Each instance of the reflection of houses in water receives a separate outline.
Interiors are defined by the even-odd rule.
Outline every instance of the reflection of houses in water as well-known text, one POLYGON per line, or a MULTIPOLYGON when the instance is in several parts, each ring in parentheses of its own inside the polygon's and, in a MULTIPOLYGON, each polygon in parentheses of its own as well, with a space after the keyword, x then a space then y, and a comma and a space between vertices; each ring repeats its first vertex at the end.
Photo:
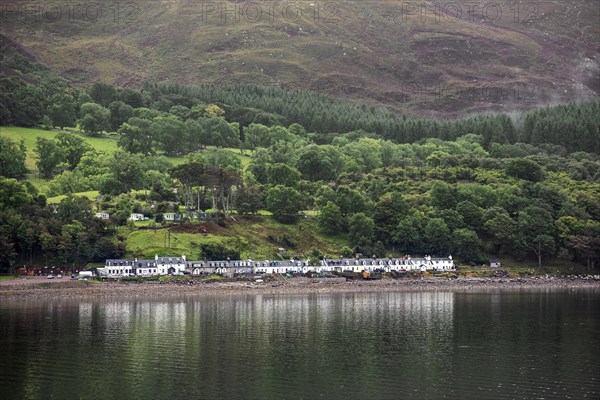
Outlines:
POLYGON ((453 317, 454 303, 454 292, 426 292, 394 292, 372 293, 350 293, 343 297, 342 308, 344 314, 353 315, 368 315, 378 312, 387 315, 393 315, 397 318, 409 319, 416 318, 422 320, 438 320, 451 323, 453 317))
POLYGON ((162 300, 158 299, 105 300, 82 303, 79 306, 81 342, 86 345, 93 345, 92 339, 98 340, 99 334, 110 348, 119 350, 114 354, 138 367, 152 359, 159 359, 164 352, 180 355, 182 359, 198 368, 208 359, 215 360, 230 357, 229 361, 280 354, 278 349, 292 354, 304 351, 311 351, 310 363, 317 368, 331 365, 332 356, 351 366, 356 376, 365 376, 389 362, 402 366, 405 378, 417 379, 425 374, 431 376, 451 369, 454 350, 453 309, 454 293, 438 292, 340 293, 285 295, 226 296, 162 300), (333 348, 347 349, 344 353, 328 353, 333 348), (412 370, 416 359, 420 360, 418 371, 412 370))
POLYGON ((186 303, 182 301, 174 301, 133 300, 129 301, 84 302, 77 305, 79 313, 79 332, 83 333, 82 338, 94 337, 92 330, 99 328, 105 332, 107 338, 123 338, 125 334, 131 334, 140 335, 140 343, 147 341, 150 333, 161 332, 181 332, 185 329, 187 313, 186 303), (145 326, 140 326, 140 321, 144 321, 145 326))
POLYGON ((312 294, 285 296, 257 295, 235 301, 236 320, 244 324, 260 321, 259 326, 277 327, 277 331, 288 338, 297 338, 302 336, 319 334, 338 324, 348 327, 354 327, 358 331, 364 328, 374 332, 388 331, 391 336, 389 340, 399 343, 409 341, 418 342, 423 341, 435 343, 447 342, 453 337, 454 305, 454 292, 413 292, 407 293, 385 292, 383 293, 343 293, 316 295, 312 294))
POLYGON ((106 260, 105 268, 98 268, 99 275, 111 277, 126 276, 179 275, 186 273, 194 275, 203 275, 218 274, 226 276, 233 276, 237 274, 275 274, 296 273, 305 274, 309 272, 321 273, 336 272, 384 272, 425 271, 429 270, 438 271, 446 271, 455 269, 452 257, 442 258, 435 258, 428 256, 421 258, 415 258, 408 256, 397 258, 351 258, 325 259, 316 261, 306 260, 241 260, 193 261, 187 260, 185 256, 177 257, 160 257, 156 255, 154 260, 140 260, 134 259, 106 260))

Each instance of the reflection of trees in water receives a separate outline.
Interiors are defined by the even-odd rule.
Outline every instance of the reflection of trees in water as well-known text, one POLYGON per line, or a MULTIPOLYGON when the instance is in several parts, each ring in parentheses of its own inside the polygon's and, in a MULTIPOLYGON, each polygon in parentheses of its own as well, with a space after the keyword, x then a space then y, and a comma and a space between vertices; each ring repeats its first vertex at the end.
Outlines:
POLYGON ((0 329, 7 351, 0 353, 0 365, 8 365, 4 378, 14 383, 0 390, 8 391, 10 398, 72 397, 93 398, 194 398, 264 398, 390 398, 390 393, 408 393, 420 398, 477 398, 482 389, 494 397, 512 397, 515 392, 541 397, 549 391, 567 390, 579 399, 594 393, 593 379, 600 357, 597 349, 598 311, 597 291, 572 291, 532 290, 511 292, 485 291, 475 292, 353 293, 200 297, 117 300, 111 299, 50 301, 43 303, 36 301, 0 305, 0 329))

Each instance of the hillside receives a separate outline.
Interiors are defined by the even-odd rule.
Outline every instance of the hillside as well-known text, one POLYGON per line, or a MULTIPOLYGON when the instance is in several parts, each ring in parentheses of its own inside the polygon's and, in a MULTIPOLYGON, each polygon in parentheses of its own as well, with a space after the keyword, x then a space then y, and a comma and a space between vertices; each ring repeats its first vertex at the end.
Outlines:
MULTIPOLYGON (((495 8, 486 3, 458 2, 463 12, 447 4, 430 1, 418 2, 420 9, 414 9, 412 3, 392 1, 288 2, 229 2, 155 1, 119 3, 101 0, 91 9, 59 5, 26 12, 22 9, 4 8, 1 33, 12 39, 28 56, 39 60, 72 83, 82 86, 101 81, 128 87, 141 87, 146 81, 215 85, 259 84, 320 91, 336 96, 386 105, 395 110, 447 117, 470 111, 522 109, 544 104, 594 97, 600 93, 599 6, 596 1, 495 2, 495 8)), ((10 67, 3 65, 3 71, 9 73, 10 67)))
POLYGON ((179 225, 170 228, 133 230, 127 234, 127 254, 133 257, 144 258, 152 258, 154 254, 177 255, 186 254, 198 256, 201 245, 215 245, 231 251, 238 252, 241 259, 271 259, 280 257, 285 258, 293 257, 303 259, 311 257, 315 259, 324 254, 339 256, 346 239, 342 236, 324 235, 320 233, 314 219, 304 220, 295 225, 288 225, 279 223, 270 216, 256 216, 252 217, 234 217, 223 227, 213 223, 179 225), (279 248, 285 249, 278 255, 279 248))

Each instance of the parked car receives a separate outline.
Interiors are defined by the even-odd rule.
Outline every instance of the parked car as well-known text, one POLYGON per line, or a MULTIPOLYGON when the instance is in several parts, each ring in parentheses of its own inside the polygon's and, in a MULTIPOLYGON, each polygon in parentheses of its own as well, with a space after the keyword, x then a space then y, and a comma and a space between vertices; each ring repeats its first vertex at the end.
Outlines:
POLYGON ((58 279, 60 279, 64 276, 62 274, 58 274, 56 277, 58 279))
POLYGON ((47 277, 47 279, 54 279, 54 275, 52 274, 48 274, 47 277))

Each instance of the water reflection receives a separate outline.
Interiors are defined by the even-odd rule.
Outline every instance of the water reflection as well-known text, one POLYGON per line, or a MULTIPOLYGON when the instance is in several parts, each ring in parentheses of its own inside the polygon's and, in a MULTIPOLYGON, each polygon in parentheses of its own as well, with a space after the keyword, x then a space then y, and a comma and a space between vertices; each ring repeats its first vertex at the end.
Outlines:
POLYGON ((0 357, 0 398, 244 398, 270 399, 327 397, 332 399, 399 398, 455 398, 480 397, 513 398, 520 392, 530 397, 557 394, 598 395, 599 350, 597 332, 600 327, 597 290, 584 292, 462 293, 445 292, 312 294, 308 295, 187 298, 166 300, 146 299, 74 302, 66 301, 7 303, 0 304, 0 332, 6 343, 0 357))

